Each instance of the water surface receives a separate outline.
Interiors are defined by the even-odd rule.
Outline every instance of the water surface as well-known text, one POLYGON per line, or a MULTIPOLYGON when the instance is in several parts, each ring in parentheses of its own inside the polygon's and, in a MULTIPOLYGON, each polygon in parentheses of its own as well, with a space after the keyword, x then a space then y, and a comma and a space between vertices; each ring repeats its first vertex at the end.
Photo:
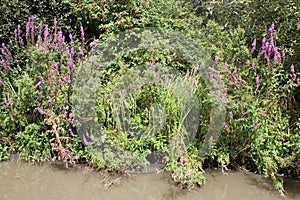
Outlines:
MULTIPOLYGON (((205 174, 207 179, 204 187, 191 190, 193 191, 181 190, 169 181, 170 177, 163 173, 139 174, 127 176, 117 175, 109 176, 96 171, 91 171, 86 168, 81 166, 71 169, 65 169, 61 166, 57 165, 49 165, 37 166, 20 161, 12 160, 10 161, 0 162, 0 199, 19 200, 47 199, 64 200, 64 199, 73 200, 93 199, 98 200, 173 200, 269 200, 276 200, 283 199, 273 187, 271 183, 260 176, 250 173, 230 171, 225 175, 218 171, 210 171, 205 174)), ((300 184, 299 180, 287 180, 287 198, 293 200, 300 200, 300 184)))

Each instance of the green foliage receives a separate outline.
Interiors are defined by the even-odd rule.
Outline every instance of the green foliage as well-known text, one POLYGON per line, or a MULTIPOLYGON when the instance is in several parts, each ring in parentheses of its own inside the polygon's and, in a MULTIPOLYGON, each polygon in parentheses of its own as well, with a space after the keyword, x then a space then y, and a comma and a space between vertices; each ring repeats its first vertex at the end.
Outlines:
POLYGON ((46 134, 41 131, 41 127, 39 125, 35 124, 31 124, 27 126, 26 126, 25 130, 21 132, 18 133, 16 137, 17 141, 17 147, 20 152, 20 157, 26 160, 27 161, 31 161, 40 162, 44 160, 48 157, 49 157, 50 151, 50 146, 46 134))
POLYGON ((300 14, 299 10, 300 4, 298 0, 290 0, 286 1, 276 0, 267 3, 262 0, 249 1, 244 1, 193 1, 192 6, 198 10, 198 14, 205 17, 206 20, 214 20, 224 28, 224 30, 229 31, 238 27, 243 28, 246 32, 247 43, 250 48, 252 40, 256 37, 259 42, 266 35, 271 24, 275 24, 276 30, 274 33, 276 40, 276 45, 282 49, 284 48, 288 56, 286 61, 289 65, 293 64, 299 68, 298 64, 300 60, 299 53, 300 52, 298 34, 300 30, 300 23, 299 25, 300 14))

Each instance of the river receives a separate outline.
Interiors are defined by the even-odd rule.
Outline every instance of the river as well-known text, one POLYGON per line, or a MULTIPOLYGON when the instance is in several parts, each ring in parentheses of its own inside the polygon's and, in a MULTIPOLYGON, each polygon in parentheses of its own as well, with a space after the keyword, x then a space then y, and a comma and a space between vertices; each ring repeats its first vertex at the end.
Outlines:
MULTIPOLYGON (((170 177, 164 173, 134 174, 123 176, 119 174, 112 175, 108 175, 102 172, 94 171, 89 168, 82 166, 66 169, 60 165, 50 164, 39 166, 20 161, 14 159, 9 161, 0 162, 0 199, 3 200, 36 200, 46 199, 49 200, 81 200, 85 199, 92 200, 172 200, 275 200, 283 199, 279 194, 272 186, 271 182, 256 174, 246 172, 234 171, 228 171, 226 176, 219 171, 208 171, 205 173, 206 183, 202 188, 195 188, 190 191, 180 189, 169 181, 170 177)), ((294 200, 300 200, 300 181, 290 179, 286 181, 287 199, 294 200)))

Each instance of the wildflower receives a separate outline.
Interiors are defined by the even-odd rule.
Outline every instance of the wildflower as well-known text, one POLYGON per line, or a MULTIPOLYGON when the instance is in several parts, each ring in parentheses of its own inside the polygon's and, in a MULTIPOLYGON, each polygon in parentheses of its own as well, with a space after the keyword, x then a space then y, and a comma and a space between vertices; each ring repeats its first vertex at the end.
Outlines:
POLYGON ((284 50, 282 50, 281 54, 282 52, 282 57, 283 59, 286 55, 284 50))
POLYGON ((227 62, 224 62, 224 67, 223 65, 224 69, 227 69, 227 62))
POLYGON ((74 137, 76 136, 73 132, 71 128, 69 130, 71 136, 74 137))
POLYGON ((39 106, 37 109, 37 110, 39 113, 43 115, 46 114, 39 106))
POLYGON ((58 144, 55 143, 50 143, 51 146, 54 147, 58 144))
POLYGON ((195 84, 195 80, 196 82, 195 78, 193 78, 191 86, 191 89, 192 91, 195 84))
POLYGON ((68 112, 64 111, 63 116, 66 120, 67 117, 67 113, 68 112))
POLYGON ((70 52, 68 47, 66 47, 65 51, 67 55, 70 55, 70 52))
POLYGON ((197 72, 199 68, 199 65, 197 63, 195 68, 194 69, 193 74, 194 76, 197 72))
POLYGON ((54 99, 55 95, 55 92, 53 91, 51 91, 51 95, 54 99))
POLYGON ((2 81, 0 78, 0 84, 4 85, 3 79, 2 81))
POLYGON ((31 18, 31 32, 34 33, 34 21, 35 17, 33 15, 31 18))
POLYGON ((81 47, 79 50, 79 53, 82 57, 83 53, 83 49, 81 47))
POLYGON ((43 92, 42 90, 39 94, 38 101, 41 102, 43 96, 43 92))
POLYGON ((300 85, 300 78, 297 79, 297 84, 300 85))
POLYGON ((53 103, 54 101, 52 98, 47 101, 49 103, 53 103))
POLYGON ((256 44, 256 37, 253 41, 252 45, 251 54, 253 54, 254 50, 255 52, 256 44))
POLYGON ((5 60, 0 60, 0 64, 3 65, 4 70, 8 69, 7 68, 7 64, 5 60))
POLYGON ((219 58, 216 54, 215 59, 215 63, 217 66, 219 58))
POLYGON ((234 70, 234 72, 232 73, 237 74, 237 67, 235 65, 234 70))
POLYGON ((42 19, 39 24, 39 34, 41 35, 43 27, 43 24, 42 19))
POLYGON ((71 75, 67 75, 66 77, 66 81, 69 83, 71 83, 72 82, 70 76, 71 75))
POLYGON ((233 113, 231 112, 229 112, 229 118, 232 119, 233 119, 233 113))
POLYGON ((69 36, 70 40, 72 46, 74 46, 74 43, 72 34, 70 32, 69 36))
POLYGON ((259 84, 259 76, 256 76, 255 81, 257 88, 259 84))
POLYGON ((191 71, 187 70, 185 80, 187 80, 189 78, 190 72, 191 71))
POLYGON ((29 32, 30 24, 29 20, 26 24, 25 29, 26 27, 26 35, 25 33, 26 37, 26 40, 28 40, 29 32))
POLYGON ((37 89, 40 85, 44 83, 44 80, 42 76, 40 76, 40 78, 39 82, 35 85, 34 89, 37 89))
POLYGON ((291 73, 294 74, 295 72, 293 63, 290 68, 291 73))
POLYGON ((273 23, 270 28, 268 30, 268 34, 271 38, 272 37, 272 33, 273 33, 275 27, 273 23))
POLYGON ((49 34, 48 29, 48 25, 45 26, 44 35, 44 40, 47 41, 48 35, 49 34))
POLYGON ((224 126, 226 130, 227 132, 229 128, 229 127, 227 123, 228 122, 224 122, 224 126))
POLYGON ((54 27, 56 30, 57 26, 57 20, 55 16, 54 21, 54 27))
POLYGON ((255 63, 252 63, 251 67, 252 71, 253 69, 254 71, 255 63))
POLYGON ((4 55, 7 59, 9 56, 5 50, 6 50, 6 48, 5 43, 2 43, 2 47, 1 51, 2 55, 4 55))
POLYGON ((62 31, 58 31, 58 39, 60 43, 61 43, 65 42, 63 40, 63 35, 62 31))
POLYGON ((84 42, 85 41, 84 32, 83 26, 80 26, 81 38, 82 42, 84 42))

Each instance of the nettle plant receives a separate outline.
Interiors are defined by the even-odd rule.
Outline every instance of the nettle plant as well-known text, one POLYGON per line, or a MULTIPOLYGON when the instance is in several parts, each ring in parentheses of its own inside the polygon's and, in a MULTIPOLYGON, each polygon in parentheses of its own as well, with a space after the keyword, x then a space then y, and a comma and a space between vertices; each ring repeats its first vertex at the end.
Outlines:
POLYGON ((257 170, 273 180, 277 189, 283 192, 283 175, 296 174, 299 169, 299 149, 297 145, 300 141, 300 135, 295 126, 296 122, 292 121, 293 92, 300 84, 300 79, 295 70, 294 65, 290 66, 290 71, 285 71, 285 51, 278 48, 273 36, 274 24, 268 29, 267 35, 262 40, 260 46, 255 38, 253 41, 251 50, 243 49, 246 62, 238 65, 233 62, 220 61, 218 56, 215 57, 215 63, 219 66, 213 73, 225 82, 225 91, 227 95, 225 104, 229 115, 224 123, 224 131, 219 139, 217 148, 212 151, 211 157, 218 160, 222 167, 226 167, 230 164, 244 165, 252 170, 257 170))
MULTIPOLYGON (((80 152, 74 149, 74 145, 80 146, 80 139, 74 135, 75 129, 73 125, 74 121, 74 116, 71 109, 72 93, 73 86, 72 84, 84 55, 84 44, 85 40, 83 28, 81 26, 81 40, 75 40, 71 33, 67 36, 65 36, 57 25, 56 17, 54 18, 53 27, 40 21, 38 25, 35 22, 35 17, 31 16, 27 22, 25 36, 21 32, 21 28, 19 25, 15 30, 15 45, 24 50, 22 63, 14 59, 15 55, 10 53, 4 44, 2 44, 1 59, 1 93, 1 120, 3 122, 1 130, 2 137, 9 138, 16 141, 16 145, 12 145, 13 150, 21 151, 20 155, 28 160, 41 161, 45 158, 49 158, 62 160, 66 163, 75 161, 73 160, 79 156, 74 155, 80 152), (36 152, 36 149, 43 149, 43 154, 36 152), (71 41, 66 43, 66 37, 71 41), (33 139, 31 133, 36 136, 33 139), (44 140, 48 137, 48 141, 44 140), (37 130, 39 133, 35 134, 37 130)), ((9 145, 9 141, 3 143, 9 145)))

